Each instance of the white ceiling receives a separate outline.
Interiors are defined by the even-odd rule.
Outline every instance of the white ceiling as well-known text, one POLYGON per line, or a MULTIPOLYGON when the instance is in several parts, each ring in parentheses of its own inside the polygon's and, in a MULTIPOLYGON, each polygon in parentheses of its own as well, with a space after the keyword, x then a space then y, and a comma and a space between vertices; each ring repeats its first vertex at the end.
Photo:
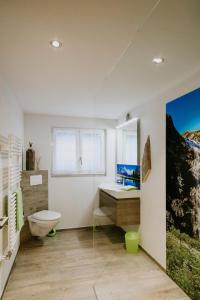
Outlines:
POLYGON ((152 99, 178 81, 186 77, 200 66, 200 0, 62 0, 16 0, 0 0, 0 73, 8 82, 25 112, 77 116, 112 118, 118 118, 121 114, 130 110, 139 104, 152 99), (54 49, 49 46, 49 41, 55 38, 61 40, 64 48, 54 49), (166 61, 163 65, 156 66, 152 62, 152 58, 159 55, 165 57, 166 61))

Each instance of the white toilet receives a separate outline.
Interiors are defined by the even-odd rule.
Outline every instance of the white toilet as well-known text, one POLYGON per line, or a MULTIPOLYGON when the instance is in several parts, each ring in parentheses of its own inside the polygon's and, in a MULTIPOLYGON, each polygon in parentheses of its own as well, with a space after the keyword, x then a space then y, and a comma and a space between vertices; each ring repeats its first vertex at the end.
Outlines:
POLYGON ((44 210, 37 212, 29 216, 28 215, 29 226, 32 236, 44 237, 59 223, 61 216, 61 214, 60 213, 48 210, 44 210))

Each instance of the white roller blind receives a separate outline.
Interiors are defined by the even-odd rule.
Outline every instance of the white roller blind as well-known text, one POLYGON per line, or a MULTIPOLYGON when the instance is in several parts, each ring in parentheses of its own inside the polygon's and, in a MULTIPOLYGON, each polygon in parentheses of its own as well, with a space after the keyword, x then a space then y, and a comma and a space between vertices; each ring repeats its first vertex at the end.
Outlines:
POLYGON ((81 169, 83 173, 104 173, 105 171, 105 150, 104 135, 104 131, 102 130, 81 130, 80 133, 80 139, 81 161, 81 169))
POLYGON ((54 128, 53 131, 53 150, 52 173, 54 175, 68 175, 101 174, 105 173, 105 130, 82 129, 54 128))
POLYGON ((78 138, 77 131, 68 129, 69 130, 61 129, 54 129, 53 136, 54 141, 53 158, 53 173, 56 174, 65 174, 66 170, 71 173, 77 172, 78 171, 77 158, 77 142, 78 138))

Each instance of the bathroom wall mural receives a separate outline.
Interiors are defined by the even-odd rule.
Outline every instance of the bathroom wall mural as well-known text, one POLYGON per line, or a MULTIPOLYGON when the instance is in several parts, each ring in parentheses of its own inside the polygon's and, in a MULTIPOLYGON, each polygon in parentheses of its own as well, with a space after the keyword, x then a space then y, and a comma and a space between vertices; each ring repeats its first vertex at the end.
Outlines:
POLYGON ((167 273, 185 292, 192 300, 196 300, 200 299, 200 89, 199 89, 168 103, 166 109, 167 114, 166 117, 166 170, 167 212, 166 216, 167 222, 167 273))

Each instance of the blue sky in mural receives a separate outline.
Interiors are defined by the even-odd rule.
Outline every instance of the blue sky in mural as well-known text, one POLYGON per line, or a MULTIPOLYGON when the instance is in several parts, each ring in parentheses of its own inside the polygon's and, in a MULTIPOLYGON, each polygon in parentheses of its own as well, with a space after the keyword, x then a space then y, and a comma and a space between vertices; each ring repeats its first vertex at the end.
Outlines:
POLYGON ((175 126, 178 131, 182 134, 187 131, 196 130, 200 130, 200 88, 199 88, 175 100, 168 103, 167 104, 166 108, 167 110, 167 114, 171 115, 175 126))

